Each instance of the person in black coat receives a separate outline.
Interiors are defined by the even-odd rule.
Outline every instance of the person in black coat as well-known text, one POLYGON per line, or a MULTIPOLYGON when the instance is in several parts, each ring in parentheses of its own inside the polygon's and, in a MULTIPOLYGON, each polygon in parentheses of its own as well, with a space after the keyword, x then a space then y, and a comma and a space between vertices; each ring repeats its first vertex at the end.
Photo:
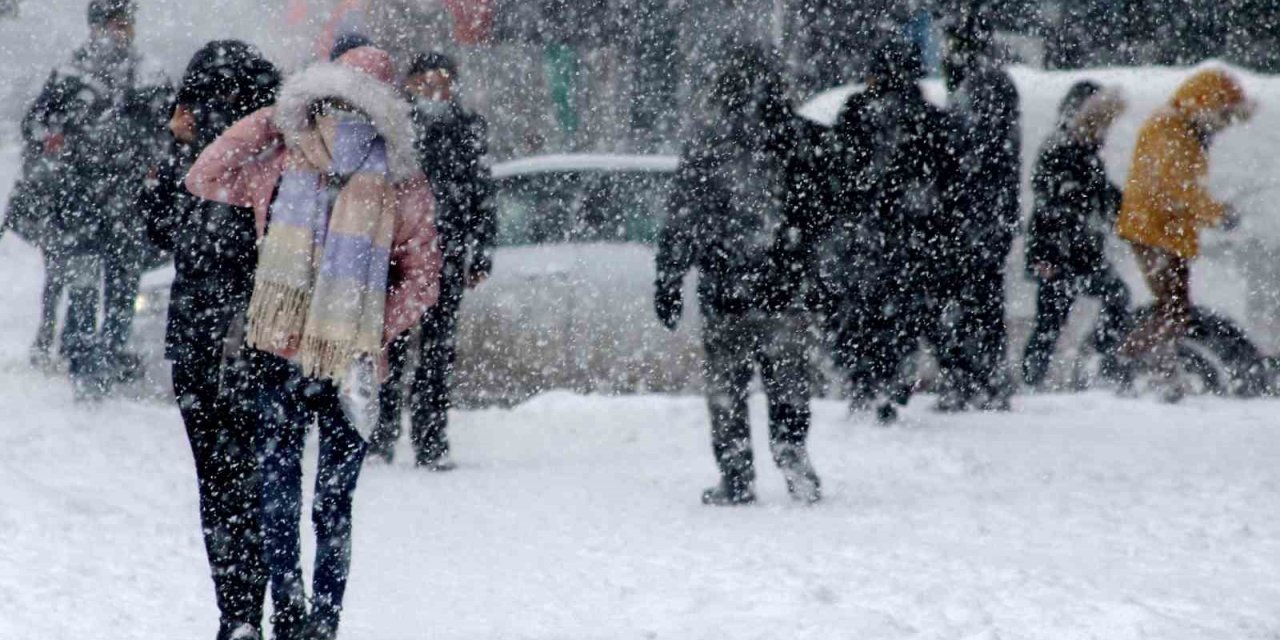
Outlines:
POLYGON ((908 401, 914 382, 909 375, 909 361, 924 340, 939 343, 938 301, 944 292, 939 290, 939 248, 946 233, 941 214, 944 192, 943 177, 950 174, 953 161, 948 145, 949 116, 926 100, 918 82, 923 75, 918 48, 903 40, 890 36, 874 52, 868 75, 868 89, 849 98, 835 126, 836 198, 843 226, 842 271, 843 288, 837 356, 851 378, 852 390, 859 405, 876 400, 879 420, 889 423, 897 418, 896 404, 908 401))
POLYGON ((949 179, 946 213, 950 229, 944 261, 950 272, 943 277, 953 295, 950 302, 954 309, 954 343, 950 345, 959 365, 944 370, 944 395, 940 409, 946 411, 976 408, 991 410, 1008 410, 1013 387, 1007 376, 1006 266, 1021 219, 1021 110, 1017 88, 1008 73, 997 64, 993 50, 994 33, 989 22, 977 12, 965 15, 949 29, 949 50, 944 70, 951 95, 953 134, 951 145, 957 161, 949 179))
POLYGON ((1061 105, 1058 129, 1043 146, 1033 173, 1032 185, 1035 203, 1029 228, 1026 261, 1029 276, 1039 283, 1035 326, 1023 360, 1023 375, 1027 384, 1039 388, 1044 382, 1056 344, 1077 297, 1082 294, 1100 299, 1102 310, 1095 335, 1095 346, 1103 357, 1103 374, 1117 379, 1124 378, 1115 356, 1128 328, 1130 295, 1126 286, 1106 257, 1107 230, 1114 226, 1123 196, 1119 188, 1109 179, 1100 153, 1111 125, 1125 107, 1118 93, 1088 81, 1075 84, 1061 105))
POLYGON ((259 638, 267 576, 263 565, 260 529, 261 491, 255 448, 256 421, 249 392, 250 374, 243 360, 236 358, 235 338, 249 304, 257 258, 253 211, 195 199, 181 184, 194 157, 232 124, 262 107, 272 104, 281 75, 254 47, 238 41, 216 41, 196 52, 185 73, 170 126, 175 142, 174 154, 143 201, 151 241, 174 256, 176 275, 171 289, 165 355, 172 363, 174 391, 185 424, 195 462, 200 498, 201 521, 221 619, 218 638, 259 638))
POLYGON ((410 372, 412 336, 406 336, 391 345, 392 374, 382 390, 380 423, 371 438, 371 453, 389 462, 393 459, 395 442, 400 438, 406 379, 411 373, 410 396, 411 437, 418 467, 436 471, 453 470, 447 431, 456 348, 457 315, 465 291, 485 283, 492 270, 492 254, 496 233, 496 218, 490 200, 491 180, 483 159, 487 152, 487 121, 459 105, 455 88, 459 72, 455 62, 441 53, 424 53, 414 58, 405 84, 413 102, 413 120, 418 133, 417 150, 421 167, 431 182, 437 203, 436 220, 444 261, 439 302, 427 312, 422 323, 416 369, 410 372))
POLYGON ((813 503, 821 498, 820 481, 810 462, 806 445, 811 418, 807 335, 810 323, 799 276, 808 255, 803 240, 812 234, 803 218, 810 189, 804 189, 800 171, 810 159, 797 148, 801 137, 795 118, 784 98, 780 67, 775 57, 758 47, 746 46, 732 52, 712 85, 713 118, 686 148, 676 177, 658 247, 655 305, 659 320, 669 329, 677 328, 683 311, 683 281, 689 270, 697 268, 699 302, 704 319, 705 373, 714 452, 721 475, 719 484, 703 493, 704 504, 722 506, 754 503, 755 470, 747 408, 750 383, 758 367, 768 400, 771 452, 795 500, 813 503))
POLYGON ((155 72, 133 48, 136 6, 132 0, 93 0, 89 5, 90 40, 53 72, 22 123, 29 158, 35 152, 57 167, 48 173, 56 180, 55 196, 40 205, 46 211, 42 246, 52 287, 46 287, 41 333, 36 347, 47 352, 58 297, 57 284, 65 285, 70 298, 62 344, 79 399, 92 399, 105 393, 114 382, 137 369, 137 358, 123 353, 131 328, 138 284, 147 253, 144 228, 134 210, 148 174, 158 165, 158 142, 163 136, 164 110, 171 91, 162 74, 155 72), (103 323, 98 327, 97 306, 99 291, 103 299, 103 323))

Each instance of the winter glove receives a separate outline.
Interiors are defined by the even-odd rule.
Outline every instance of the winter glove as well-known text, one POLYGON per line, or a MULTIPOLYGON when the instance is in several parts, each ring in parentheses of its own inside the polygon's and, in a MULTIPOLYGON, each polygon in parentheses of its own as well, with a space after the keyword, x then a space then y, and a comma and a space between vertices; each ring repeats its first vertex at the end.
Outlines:
POLYGON ((1241 225, 1241 212, 1234 206, 1227 206, 1221 225, 1222 231, 1235 231, 1241 225))
POLYGON ((663 284, 658 285, 655 297, 655 308, 658 319, 668 330, 675 331, 679 325, 683 310, 683 294, 679 281, 673 285, 663 284))

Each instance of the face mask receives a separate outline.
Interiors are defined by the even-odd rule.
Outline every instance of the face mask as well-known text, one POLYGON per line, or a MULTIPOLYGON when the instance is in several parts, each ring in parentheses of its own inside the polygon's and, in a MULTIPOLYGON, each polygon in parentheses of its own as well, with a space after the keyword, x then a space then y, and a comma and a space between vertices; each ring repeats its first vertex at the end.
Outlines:
POLYGON ((419 99, 415 101, 415 110, 422 115, 433 120, 441 120, 449 117, 452 113, 452 103, 443 100, 419 99))

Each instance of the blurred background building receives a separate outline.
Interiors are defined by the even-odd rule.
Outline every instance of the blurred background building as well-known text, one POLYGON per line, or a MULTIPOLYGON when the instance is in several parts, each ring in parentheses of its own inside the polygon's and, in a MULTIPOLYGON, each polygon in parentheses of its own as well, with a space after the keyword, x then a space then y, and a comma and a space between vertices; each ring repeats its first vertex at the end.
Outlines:
MULTIPOLYGON (((413 52, 438 48, 459 59, 466 102, 490 117, 496 158, 560 151, 675 152, 701 112, 702 92, 727 47, 742 41, 771 42, 785 57, 795 99, 858 80, 878 33, 901 31, 920 43, 932 69, 941 54, 938 23, 975 5, 997 25, 1010 61, 1052 68, 1127 65, 1188 65, 1214 57, 1264 72, 1280 72, 1280 0, 804 0, 200 0, 140 0, 140 41, 177 71, 202 40, 233 35, 257 43, 288 69, 306 63, 323 47, 311 44, 342 31, 362 30, 404 62, 413 52)), ((18 76, 1 108, 14 112, 52 65, 66 56, 83 29, 84 0, 0 0, 0 36, 5 22, 16 25, 0 46, 13 65, 32 72, 18 76), (37 17, 48 29, 38 34, 15 27, 37 17)))

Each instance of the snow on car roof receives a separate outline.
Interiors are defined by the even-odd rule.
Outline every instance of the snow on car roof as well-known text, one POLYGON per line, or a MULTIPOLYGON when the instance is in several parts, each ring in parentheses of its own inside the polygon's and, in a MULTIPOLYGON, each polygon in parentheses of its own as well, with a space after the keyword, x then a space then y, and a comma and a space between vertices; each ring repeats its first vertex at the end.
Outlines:
POLYGON ((495 164, 492 169, 493 177, 498 179, 524 175, 563 172, 581 172, 586 171, 671 173, 677 170, 679 163, 678 156, 660 155, 587 154, 558 154, 529 157, 495 164))

